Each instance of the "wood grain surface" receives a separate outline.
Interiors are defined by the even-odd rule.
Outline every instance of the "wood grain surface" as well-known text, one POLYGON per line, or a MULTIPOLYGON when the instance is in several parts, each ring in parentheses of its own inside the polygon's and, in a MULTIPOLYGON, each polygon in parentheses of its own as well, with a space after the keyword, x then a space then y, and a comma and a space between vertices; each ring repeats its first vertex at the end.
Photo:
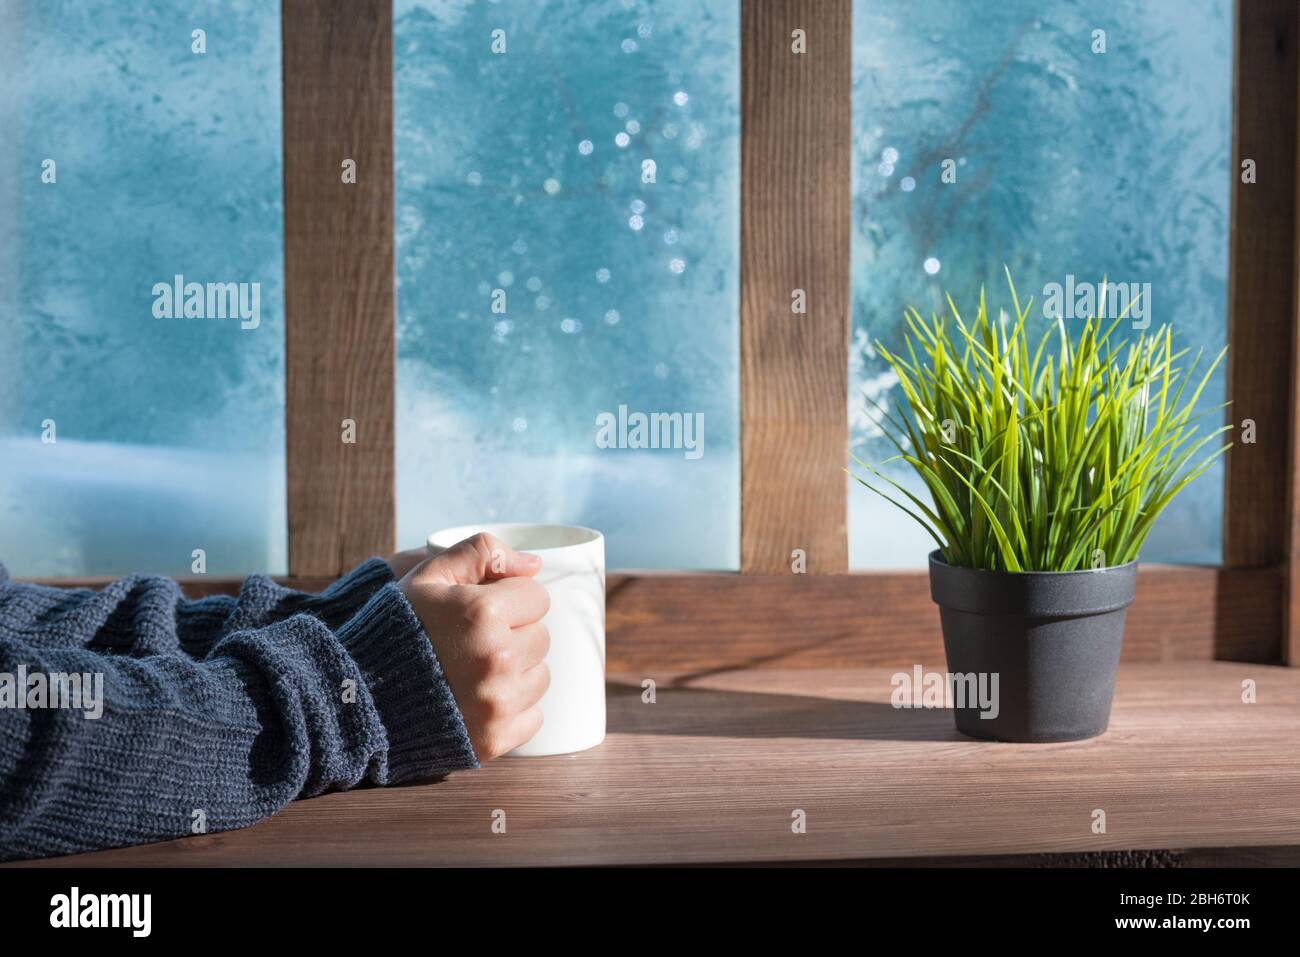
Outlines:
POLYGON ((289 573, 296 575, 337 575, 367 556, 393 550, 395 519, 394 462, 395 319, 391 0, 283 0, 283 111, 285 235, 287 509, 289 573), (356 183, 343 183, 343 162, 356 161, 356 183), (344 420, 355 422, 355 443, 344 443, 344 420))
POLYGON ((1234 100, 1228 368, 1229 420, 1239 428, 1225 470, 1224 529, 1224 563, 1230 565, 1286 564, 1282 602, 1283 632, 1281 650, 1285 661, 1300 666, 1300 445, 1295 438, 1300 416, 1300 340, 1297 335, 1300 288, 1296 251, 1300 250, 1300 144, 1297 105, 1300 100, 1300 5, 1293 0, 1244 0, 1237 4, 1234 100), (1240 442, 1243 421, 1254 421, 1257 441, 1250 445, 1240 442), (1241 164, 1247 159, 1255 163, 1255 183, 1243 183, 1241 164))
MULTIPOLYGON (((857 667, 943 661, 937 609, 930 598, 928 576, 925 572, 882 572, 837 576, 635 575, 611 576, 607 584, 608 663, 611 670, 663 669, 708 671, 712 669, 779 667, 857 667)), ((1279 568, 1230 570, 1188 566, 1151 566, 1140 569, 1137 598, 1128 613, 1123 654, 1126 661, 1173 661, 1223 659, 1277 662, 1282 580, 1279 568)))
POLYGON ((1288 532, 1296 503, 1288 498, 1288 463, 1293 454, 1292 385, 1297 356, 1294 339, 1295 324, 1297 137, 1297 49, 1300 9, 1295 0, 1246 0, 1238 3, 1235 68, 1230 263, 1228 382, 1230 400, 1229 420, 1239 427, 1225 469, 1224 530, 1224 563, 1228 565, 1263 565, 1285 562, 1288 532), (1246 418, 1256 422, 1256 443, 1241 444, 1240 425, 1246 418), (1241 163, 1248 158, 1256 164, 1256 183, 1241 183, 1241 163))
POLYGON ((655 704, 642 703, 641 673, 610 679, 608 739, 588 753, 544 758, 509 758, 432 783, 334 794, 299 802, 251 829, 45 861, 53 866, 497 865, 679 863, 856 859, 1200 847, 1300 845, 1300 670, 1223 662, 1122 666, 1109 732, 1091 741, 1043 745, 981 743, 958 736, 946 711, 893 709, 889 669, 762 669, 689 679, 659 672, 655 704), (1242 704, 1241 681, 1257 682, 1258 703, 1242 704), (1106 811, 1106 833, 1092 833, 1094 809, 1106 811), (806 814, 807 833, 791 832, 794 811, 806 814), (505 812, 506 834, 490 830, 496 810, 505 812))
POLYGON ((847 495, 848 403, 851 39, 851 0, 742 0, 741 319, 741 568, 746 573, 789 573, 793 549, 803 550, 810 574, 847 571, 847 495), (792 53, 792 32, 804 30, 806 52, 792 53), (806 313, 791 311, 795 289, 806 295, 806 313))

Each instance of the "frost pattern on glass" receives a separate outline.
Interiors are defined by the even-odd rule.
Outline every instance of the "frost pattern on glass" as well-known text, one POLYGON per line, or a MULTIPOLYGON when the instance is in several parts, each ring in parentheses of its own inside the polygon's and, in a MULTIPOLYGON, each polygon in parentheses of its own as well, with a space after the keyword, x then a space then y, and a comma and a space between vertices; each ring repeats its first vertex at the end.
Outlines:
POLYGON ((672 0, 651 5, 618 0, 508 0, 498 3, 397 1, 395 31, 397 238, 399 288, 397 449, 399 539, 408 546, 441 527, 486 520, 570 522, 591 525, 606 533, 610 567, 739 567, 738 373, 739 4, 672 0), (636 413, 679 415, 644 433, 678 437, 677 447, 637 449, 636 413), (703 419, 702 437, 686 431, 703 419))
MULTIPOLYGON (((1044 289, 1048 283, 1118 281, 1150 284, 1150 327, 1170 323, 1183 344, 1213 357, 1226 342, 1231 86, 1232 4, 1224 0, 1118 0, 1093 13, 1091 4, 1029 0, 962 4, 933 0, 904 4, 854 0, 853 286, 850 412, 853 452, 874 465, 893 453, 874 425, 862 391, 889 407, 902 397, 872 342, 901 343, 903 307, 912 304, 924 313, 941 310, 943 291, 951 292, 959 307, 975 302, 982 280, 994 305, 1006 300, 1003 264, 1010 266, 1022 299, 1034 295, 1034 315, 1044 324, 1044 289), (1105 31, 1105 53, 1093 53, 1099 29, 1105 31), (946 160, 957 182, 943 183, 946 160)), ((1216 563, 1221 559, 1222 461, 1185 490, 1161 517, 1143 549, 1143 560, 1216 563)), ((933 542, 911 519, 855 482, 850 482, 850 561, 853 568, 922 567, 933 542)), ((1224 376, 1218 373, 1207 388, 1201 405, 1208 410, 1225 401, 1224 376)), ((918 494, 925 494, 909 470, 891 471, 918 494)), ((1210 430, 1222 421, 1218 412, 1202 420, 1210 430)))
POLYGON ((75 0, 0 1, 0 169, 0 432, 0 558, 15 575, 104 575, 135 572, 190 574, 200 548, 209 575, 285 570, 285 495, 283 469, 283 274, 279 4, 161 0, 129 4, 89 4, 75 0), (187 281, 260 283, 258 328, 242 329, 239 320, 154 318, 154 286, 179 274, 187 281), (193 52, 195 29, 205 30, 206 53, 193 52), (54 182, 42 181, 51 159, 54 182))

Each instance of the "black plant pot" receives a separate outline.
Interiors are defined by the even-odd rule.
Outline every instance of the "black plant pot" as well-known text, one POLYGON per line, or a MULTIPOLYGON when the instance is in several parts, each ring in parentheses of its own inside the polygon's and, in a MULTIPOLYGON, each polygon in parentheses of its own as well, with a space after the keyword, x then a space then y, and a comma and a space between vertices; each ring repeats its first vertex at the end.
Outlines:
POLYGON ((1137 561, 1107 569, 1060 572, 1002 572, 949 566, 937 550, 929 555, 931 594, 940 609, 948 672, 951 676, 956 729, 969 736, 1000 741, 1043 742, 1076 740, 1097 736, 1107 729, 1127 607, 1135 597, 1137 561), (982 707, 970 675, 997 695, 985 694, 982 707))

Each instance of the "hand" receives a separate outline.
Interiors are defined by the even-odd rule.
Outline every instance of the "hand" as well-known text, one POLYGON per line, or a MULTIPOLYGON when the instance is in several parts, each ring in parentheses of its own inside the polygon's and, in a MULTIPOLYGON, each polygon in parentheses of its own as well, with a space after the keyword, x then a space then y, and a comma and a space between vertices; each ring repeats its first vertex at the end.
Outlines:
POLYGON ((543 716, 537 704, 549 686, 551 675, 543 659, 549 647, 549 633, 540 620, 549 608, 549 594, 532 577, 542 568, 539 556, 515 551, 491 535, 482 532, 419 564, 403 577, 400 585, 428 634, 463 717, 477 757, 485 762, 529 741, 542 725, 543 716))
POLYGON ((385 559, 390 568, 395 579, 401 580, 413 569, 429 557, 426 548, 404 550, 385 559))

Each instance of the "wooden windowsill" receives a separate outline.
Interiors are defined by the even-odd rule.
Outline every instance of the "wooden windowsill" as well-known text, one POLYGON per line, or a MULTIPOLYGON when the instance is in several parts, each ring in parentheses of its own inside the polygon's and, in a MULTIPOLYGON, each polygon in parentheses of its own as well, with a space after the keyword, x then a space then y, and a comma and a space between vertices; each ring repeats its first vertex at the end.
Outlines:
POLYGON ((1300 670, 1244 662, 1123 664, 1109 732, 1098 740, 1066 744, 1016 745, 970 741, 956 734, 947 711, 893 709, 889 668, 736 670, 695 677, 656 674, 610 676, 608 740, 588 753, 537 759, 506 759, 429 784, 363 789, 296 802, 279 815, 244 830, 32 863, 90 865, 547 865, 821 860, 1300 844, 1300 670), (655 704, 641 701, 641 681, 648 676, 658 682, 655 704), (1258 703, 1242 703, 1242 681, 1256 681, 1258 703), (793 810, 806 812, 807 833, 791 833, 793 810), (1106 812, 1106 834, 1092 833, 1094 809, 1106 812), (496 809, 505 811, 506 834, 492 833, 496 809))

